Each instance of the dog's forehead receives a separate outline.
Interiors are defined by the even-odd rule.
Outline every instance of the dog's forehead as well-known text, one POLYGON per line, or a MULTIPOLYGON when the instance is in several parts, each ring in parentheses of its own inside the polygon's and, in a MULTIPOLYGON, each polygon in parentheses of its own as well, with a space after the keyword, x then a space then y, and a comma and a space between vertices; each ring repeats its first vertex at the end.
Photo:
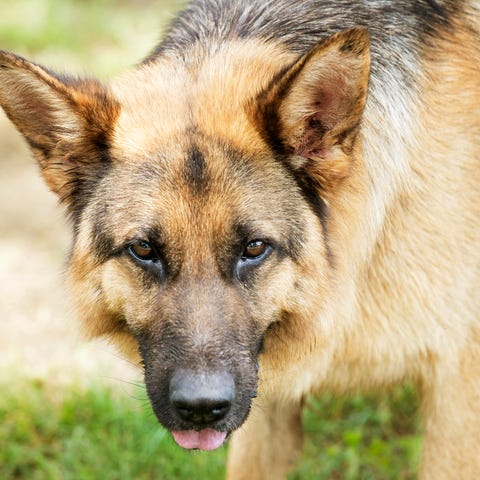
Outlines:
POLYGON ((214 51, 201 51, 201 46, 193 45, 183 58, 161 57, 150 63, 144 64, 113 82, 110 88, 122 107, 115 126, 112 149, 133 157, 137 155, 153 155, 166 143, 173 141, 178 142, 193 129, 200 130, 206 134, 223 140, 241 150, 262 150, 264 146, 246 109, 268 85, 282 66, 291 62, 295 57, 280 45, 250 40, 241 42, 235 41, 226 42, 214 51))
POLYGON ((292 179, 285 175, 285 170, 269 153, 257 154, 237 150, 232 146, 197 132, 191 132, 188 136, 161 145, 155 155, 132 158, 126 156, 114 160, 110 174, 103 180, 93 215, 86 216, 96 220, 85 227, 98 238, 100 232, 111 238, 113 245, 117 248, 134 238, 147 237, 180 251, 188 250, 187 245, 204 245, 202 251, 206 253, 222 245, 239 241, 240 236, 248 235, 271 238, 282 237, 289 218, 299 218, 298 202, 292 201, 292 179))
POLYGON ((190 58, 201 58, 197 61, 165 57, 145 64, 114 82, 111 87, 121 106, 121 111, 114 129, 111 151, 117 172, 112 178, 111 190, 119 198, 114 207, 124 218, 117 224, 125 225, 125 215, 135 224, 141 223, 135 215, 148 219, 158 218, 160 223, 167 224, 170 232, 185 230, 185 224, 202 222, 202 232, 219 228, 229 229, 236 216, 236 222, 272 217, 281 204, 282 192, 286 191, 284 174, 271 160, 270 150, 264 143, 246 108, 269 83, 282 64, 291 60, 291 55, 277 45, 268 45, 255 42, 228 42, 215 52, 196 52, 193 45, 190 58), (119 192, 120 185, 128 185, 128 192, 119 192), (129 206, 124 205, 126 197, 130 197, 129 206))

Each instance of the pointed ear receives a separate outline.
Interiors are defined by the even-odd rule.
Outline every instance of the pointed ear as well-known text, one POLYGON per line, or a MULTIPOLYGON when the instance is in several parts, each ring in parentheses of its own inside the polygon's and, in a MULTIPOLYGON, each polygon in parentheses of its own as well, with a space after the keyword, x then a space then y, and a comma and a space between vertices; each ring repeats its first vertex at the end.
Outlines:
POLYGON ((60 77, 41 67, 11 53, 0 51, 0 103, 7 115, 27 140, 39 163, 44 179, 48 185, 71 210, 77 207, 82 193, 92 186, 92 179, 100 177, 99 170, 105 167, 110 134, 119 112, 119 106, 105 87, 95 80, 80 80, 60 77))
POLYGON ((354 28, 331 36, 313 48, 279 75, 267 91, 259 97, 260 107, 258 111, 265 135, 274 149, 288 156, 292 168, 313 179, 315 184, 325 191, 333 187, 348 174, 351 162, 350 157, 366 101, 370 67, 369 35, 366 29, 354 28))

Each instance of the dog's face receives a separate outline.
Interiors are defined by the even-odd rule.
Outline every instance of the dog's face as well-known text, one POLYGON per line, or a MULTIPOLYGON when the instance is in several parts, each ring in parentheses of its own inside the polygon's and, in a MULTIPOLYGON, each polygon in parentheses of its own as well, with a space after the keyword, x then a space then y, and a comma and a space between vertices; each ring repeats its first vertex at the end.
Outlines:
POLYGON ((327 296, 332 260, 327 238, 328 217, 324 200, 348 174, 354 153, 354 142, 366 96, 368 77, 368 37, 363 30, 353 30, 331 37, 294 62, 283 50, 273 50, 263 64, 266 46, 257 49, 258 58, 253 59, 251 44, 247 50, 234 46, 205 61, 211 65, 193 72, 168 60, 144 67, 109 90, 93 81, 64 80, 18 57, 3 52, 0 58, 0 103, 29 142, 40 163, 45 180, 64 202, 75 226, 68 278, 73 298, 85 326, 92 336, 107 335, 143 362, 148 393, 156 415, 184 448, 214 449, 245 420, 257 391, 259 359, 288 351, 288 331, 298 338, 309 335, 296 330, 295 321, 315 318, 327 296), (165 81, 156 82, 163 72, 165 81))
MULTIPOLYGON (((251 400, 256 395, 258 358, 266 331, 297 305, 305 287, 297 280, 306 260, 303 250, 318 226, 298 187, 285 168, 269 155, 253 157, 194 134, 181 145, 170 145, 154 159, 150 157, 133 162, 116 160, 99 184, 95 196, 84 210, 72 256, 70 277, 74 288, 89 299, 100 293, 102 305, 115 317, 110 327, 117 329, 119 324, 136 338, 144 364, 146 384, 155 412, 162 423, 174 432, 209 428, 227 432, 237 428, 247 415, 251 400)), ((83 310, 92 308, 88 299, 83 310)))
POLYGON ((95 196, 85 209, 72 255, 70 279, 74 282, 73 289, 92 299, 99 291, 102 305, 115 317, 115 329, 120 323, 138 342, 145 369, 146 384, 155 412, 162 423, 175 432, 209 427, 224 431, 235 430, 247 415, 252 397, 256 394, 258 356, 266 330, 290 311, 302 292, 301 282, 295 285, 298 267, 304 268, 303 248, 309 237, 318 227, 296 184, 284 167, 269 156, 252 158, 247 154, 192 134, 183 145, 168 145, 154 160, 150 157, 133 162, 117 160, 99 184, 95 196))

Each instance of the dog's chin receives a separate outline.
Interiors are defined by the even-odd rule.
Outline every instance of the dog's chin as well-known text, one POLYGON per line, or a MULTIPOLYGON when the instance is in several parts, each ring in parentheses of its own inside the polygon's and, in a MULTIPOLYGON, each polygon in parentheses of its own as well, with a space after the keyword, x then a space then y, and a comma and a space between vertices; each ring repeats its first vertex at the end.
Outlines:
POLYGON ((171 431, 172 435, 177 444, 183 448, 188 449, 194 449, 208 451, 217 449, 224 443, 228 435, 228 432, 222 432, 209 428, 198 431, 193 430, 177 431, 171 431))

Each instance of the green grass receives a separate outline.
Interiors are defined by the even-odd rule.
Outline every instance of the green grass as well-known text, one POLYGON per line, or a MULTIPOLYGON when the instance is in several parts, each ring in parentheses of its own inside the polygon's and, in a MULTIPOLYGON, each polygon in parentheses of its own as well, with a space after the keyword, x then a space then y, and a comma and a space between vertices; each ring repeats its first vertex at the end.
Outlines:
POLYGON ((184 451, 175 445, 169 434, 159 426, 141 389, 137 398, 103 387, 54 391, 40 382, 24 382, 19 385, 3 386, 0 409, 0 479, 11 479, 114 480, 222 478, 224 452, 220 451, 207 455, 184 451))
MULTIPOLYGON (((138 387, 134 396, 102 386, 59 390, 38 381, 17 381, 11 385, 1 385, 0 414, 0 476, 3 480, 16 479, 72 479, 132 480, 151 479, 223 479, 226 449, 206 453, 185 451, 176 446, 168 433, 157 424, 142 388, 138 387)), ((306 443, 300 463, 291 476, 291 480, 336 479, 396 479, 414 479, 420 446, 420 439, 413 414, 418 400, 411 389, 401 389, 390 395, 335 400, 329 397, 312 400, 304 416, 306 443)))
POLYGON ((401 388, 391 393, 374 396, 363 396, 359 395, 349 398, 335 398, 328 396, 310 400, 309 406, 304 415, 304 427, 307 439, 300 465, 292 478, 296 480, 313 479, 378 480, 403 480, 416 478, 416 474, 421 445, 421 437, 419 432, 417 412, 419 402, 417 396, 412 388, 401 388))

